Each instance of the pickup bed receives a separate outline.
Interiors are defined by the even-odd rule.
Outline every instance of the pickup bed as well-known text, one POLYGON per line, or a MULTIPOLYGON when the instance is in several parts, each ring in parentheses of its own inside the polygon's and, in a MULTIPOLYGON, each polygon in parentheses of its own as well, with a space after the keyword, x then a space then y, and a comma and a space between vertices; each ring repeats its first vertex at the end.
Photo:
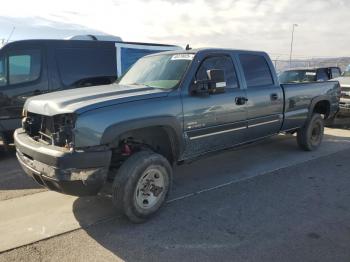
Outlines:
POLYGON ((22 128, 17 129, 14 136, 18 159, 26 173, 31 176, 40 184, 52 190, 75 195, 96 195, 106 182, 112 183, 114 205, 133 222, 142 222, 154 214, 164 202, 170 188, 172 176, 172 165, 182 163, 212 152, 245 144, 281 133, 297 133, 297 142, 303 150, 313 151, 321 144, 325 119, 333 117, 339 109, 340 87, 336 81, 280 85, 270 58, 263 52, 222 49, 199 49, 195 50, 165 52, 147 56, 139 60, 121 79, 118 83, 97 88, 91 87, 52 93, 30 98, 24 106, 22 128))

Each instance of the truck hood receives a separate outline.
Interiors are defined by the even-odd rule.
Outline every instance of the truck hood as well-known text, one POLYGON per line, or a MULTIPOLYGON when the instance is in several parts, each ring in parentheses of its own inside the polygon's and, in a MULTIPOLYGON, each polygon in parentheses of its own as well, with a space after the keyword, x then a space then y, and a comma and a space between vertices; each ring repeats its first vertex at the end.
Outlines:
POLYGON ((54 115, 68 113, 75 113, 80 114, 84 112, 103 107, 128 102, 146 99, 155 98, 166 96, 169 94, 169 90, 164 90, 143 86, 135 86, 133 85, 129 86, 114 84, 111 85, 95 86, 83 88, 79 88, 49 93, 29 98, 24 105, 24 109, 30 112, 42 115, 52 116, 54 115))

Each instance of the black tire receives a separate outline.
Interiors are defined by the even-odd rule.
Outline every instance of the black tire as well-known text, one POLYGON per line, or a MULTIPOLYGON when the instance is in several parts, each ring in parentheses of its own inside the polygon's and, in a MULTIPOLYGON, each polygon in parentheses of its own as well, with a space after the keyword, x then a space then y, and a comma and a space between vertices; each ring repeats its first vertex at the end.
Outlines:
POLYGON ((297 142, 300 147, 301 148, 306 151, 313 151, 317 149, 321 143, 323 138, 324 132, 324 121, 320 114, 314 113, 304 126, 297 131, 297 142))
POLYGON ((118 210, 128 217, 129 220, 135 223, 142 223, 156 213, 165 201, 166 198, 169 192, 172 180, 172 169, 167 159, 161 155, 153 152, 144 150, 136 153, 130 156, 122 165, 118 170, 112 186, 113 194, 113 204, 118 210), (139 190, 139 184, 150 175, 151 171, 163 177, 164 187, 158 187, 153 184, 148 183, 149 186, 139 190), (157 200, 154 205, 149 207, 141 206, 138 201, 142 196, 146 196, 141 191, 145 189, 147 188, 148 195, 152 194, 157 200))

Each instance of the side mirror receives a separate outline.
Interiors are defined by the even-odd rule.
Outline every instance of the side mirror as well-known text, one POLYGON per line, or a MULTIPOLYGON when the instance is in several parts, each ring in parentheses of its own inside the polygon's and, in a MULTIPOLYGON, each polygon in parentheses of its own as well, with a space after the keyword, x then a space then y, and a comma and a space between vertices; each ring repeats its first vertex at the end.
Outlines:
POLYGON ((225 71, 220 69, 210 69, 212 70, 207 70, 208 79, 212 82, 217 84, 226 86, 225 77, 225 71))
POLYGON ((207 70, 207 73, 208 79, 204 80, 196 80, 193 84, 191 90, 193 94, 205 95, 225 92, 226 83, 225 78, 225 71, 220 69, 210 69, 212 70, 207 70))

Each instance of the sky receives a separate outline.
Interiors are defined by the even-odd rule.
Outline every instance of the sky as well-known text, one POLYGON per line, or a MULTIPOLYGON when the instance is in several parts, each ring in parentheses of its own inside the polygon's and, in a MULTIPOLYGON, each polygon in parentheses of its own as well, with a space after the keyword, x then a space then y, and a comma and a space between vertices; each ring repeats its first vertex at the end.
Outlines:
POLYGON ((292 24, 297 24, 294 35, 293 58, 331 57, 350 56, 350 21, 348 20, 350 11, 350 1, 346 0, 219 0, 213 1, 205 0, 57 0, 1 0, 0 17, 0 39, 7 39, 13 27, 15 28, 10 40, 41 38, 62 38, 79 34, 110 34, 119 36, 125 41, 157 42, 184 46, 189 43, 191 47, 217 47, 266 51, 274 58, 286 59, 289 57, 292 29, 292 24))

